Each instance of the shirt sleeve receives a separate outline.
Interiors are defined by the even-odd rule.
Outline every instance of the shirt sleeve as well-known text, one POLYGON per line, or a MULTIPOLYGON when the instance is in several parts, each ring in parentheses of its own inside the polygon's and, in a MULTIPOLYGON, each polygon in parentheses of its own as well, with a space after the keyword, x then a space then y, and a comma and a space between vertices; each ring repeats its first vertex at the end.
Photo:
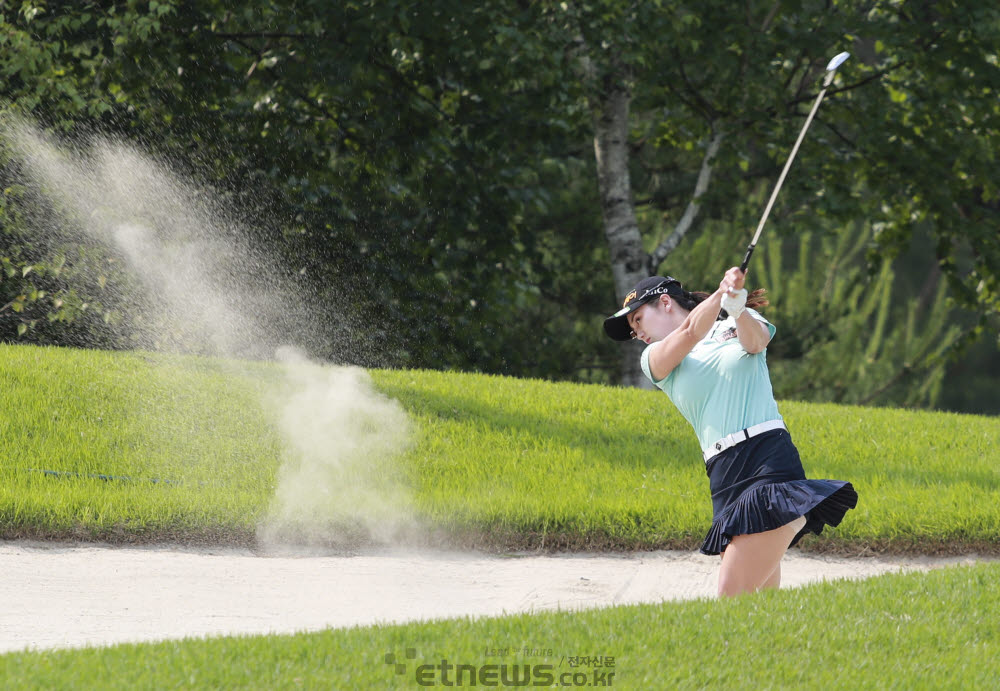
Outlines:
POLYGON ((643 351, 640 358, 641 369, 646 377, 655 385, 659 385, 667 379, 668 379, 670 375, 660 380, 655 380, 652 375, 650 370, 649 361, 650 351, 654 344, 649 344, 643 351))
POLYGON ((754 310, 746 307, 746 311, 755 319, 766 325, 768 329, 771 338, 773 338, 776 332, 776 327, 764 318, 761 314, 754 310))

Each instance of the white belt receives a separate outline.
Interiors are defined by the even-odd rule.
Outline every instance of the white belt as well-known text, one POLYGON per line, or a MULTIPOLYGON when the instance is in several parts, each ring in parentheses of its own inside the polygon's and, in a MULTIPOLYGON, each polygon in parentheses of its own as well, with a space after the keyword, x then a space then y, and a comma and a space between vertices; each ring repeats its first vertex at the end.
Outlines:
POLYGON ((716 455, 738 444, 762 433, 778 429, 786 429, 784 422, 781 420, 772 420, 745 429, 722 438, 703 450, 703 455, 706 462, 716 455))

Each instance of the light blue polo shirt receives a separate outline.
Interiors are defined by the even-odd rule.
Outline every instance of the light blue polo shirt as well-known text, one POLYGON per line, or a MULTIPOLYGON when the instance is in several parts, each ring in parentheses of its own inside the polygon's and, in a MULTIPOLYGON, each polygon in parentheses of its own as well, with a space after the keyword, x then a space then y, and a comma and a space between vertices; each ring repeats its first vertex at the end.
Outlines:
MULTIPOLYGON (((734 319, 730 317, 716 323, 704 339, 698 343, 673 371, 660 381, 653 380, 649 367, 650 344, 641 354, 641 366, 644 373, 657 387, 663 390, 695 431, 702 449, 731 434, 760 423, 781 419, 774 397, 766 361, 766 350, 756 354, 747 353, 736 336, 734 319)), ((766 325, 773 338, 776 328, 755 311, 748 308, 747 312, 766 325)))

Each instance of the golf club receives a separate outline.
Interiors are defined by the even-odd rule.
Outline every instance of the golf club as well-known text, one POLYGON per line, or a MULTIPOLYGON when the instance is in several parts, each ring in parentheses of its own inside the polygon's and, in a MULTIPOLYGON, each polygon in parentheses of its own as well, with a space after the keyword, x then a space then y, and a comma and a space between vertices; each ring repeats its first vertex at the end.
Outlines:
POLYGON ((829 86, 832 82, 838 67, 846 61, 850 55, 848 52, 842 52, 830 60, 826 68, 827 73, 823 85, 810 111, 794 145, 764 211, 752 240, 748 247, 740 269, 745 272, 764 225, 783 182, 807 130, 829 86))

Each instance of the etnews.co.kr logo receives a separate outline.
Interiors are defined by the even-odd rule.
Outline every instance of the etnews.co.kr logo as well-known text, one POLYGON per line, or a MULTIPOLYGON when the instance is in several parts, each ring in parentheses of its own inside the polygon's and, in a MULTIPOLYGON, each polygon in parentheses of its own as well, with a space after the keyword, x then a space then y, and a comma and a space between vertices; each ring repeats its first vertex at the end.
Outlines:
POLYGON ((393 651, 384 655, 384 664, 392 666, 395 675, 407 676, 412 673, 414 682, 421 686, 551 686, 574 687, 611 687, 616 672, 612 670, 595 668, 589 669, 563 669, 562 661, 557 665, 547 663, 535 664, 524 663, 518 664, 499 663, 475 664, 453 664, 445 657, 433 663, 414 664, 412 669, 407 661, 417 660, 416 648, 406 648, 403 658, 399 658, 393 651))

